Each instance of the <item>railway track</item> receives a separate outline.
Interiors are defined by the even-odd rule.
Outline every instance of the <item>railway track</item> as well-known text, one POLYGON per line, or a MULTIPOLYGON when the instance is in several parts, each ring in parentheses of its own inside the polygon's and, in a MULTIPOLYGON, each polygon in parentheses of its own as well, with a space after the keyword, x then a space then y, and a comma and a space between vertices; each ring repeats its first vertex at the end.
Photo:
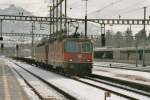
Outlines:
POLYGON ((109 83, 107 84, 111 83, 113 84, 111 85, 116 84, 114 85, 119 87, 122 86, 121 88, 126 87, 124 88, 129 88, 131 89, 129 90, 137 93, 141 93, 142 95, 149 96, 150 98, 150 86, 148 85, 138 83, 126 81, 126 80, 117 79, 105 76, 98 75, 94 74, 91 74, 90 77, 87 77, 95 81, 101 81, 101 83, 103 79, 104 83, 109 83))
POLYGON ((98 88, 109 92, 125 98, 126 98, 130 100, 140 100, 140 99, 130 95, 130 93, 135 93, 136 94, 143 96, 145 96, 149 98, 150 97, 150 93, 143 91, 128 87, 129 86, 126 86, 114 83, 109 81, 105 81, 97 78, 89 77, 85 77, 80 79, 74 79, 81 82, 92 86, 98 88), (120 92, 116 90, 116 91, 112 88, 111 87, 117 88, 123 90, 127 91, 125 92, 129 92, 129 93, 121 92, 120 92), (110 86, 110 88, 105 88, 108 86, 110 86), (102 85, 103 84, 105 85, 102 85))
POLYGON ((136 83, 131 82, 117 79, 108 77, 101 76, 99 75, 92 74, 88 77, 85 77, 86 79, 93 80, 93 81, 102 83, 108 85, 116 87, 122 89, 136 93, 142 95, 150 97, 150 86, 136 83))
POLYGON ((58 88, 51 84, 45 80, 36 75, 25 69, 21 66, 16 63, 12 62, 13 63, 17 66, 23 70, 27 73, 31 75, 32 76, 33 76, 37 79, 44 85, 48 86, 55 91, 58 91, 56 92, 60 94, 58 95, 63 97, 62 98, 58 98, 54 96, 48 96, 42 95, 45 93, 40 94, 42 93, 40 92, 33 86, 32 85, 29 81, 29 80, 26 79, 17 69, 13 68, 13 69, 25 82, 33 91, 39 98, 39 99, 44 100, 59 100, 57 99, 62 100, 76 100, 76 98, 71 95, 67 93, 66 93, 58 88))
MULTIPOLYGON (((123 97, 129 100, 140 100, 134 97, 130 96, 129 96, 125 94, 114 91, 110 89, 108 89, 104 87, 98 85, 88 82, 86 82, 89 81, 93 81, 94 82, 96 80, 91 79, 88 78, 88 79, 88 81, 86 77, 85 79, 81 80, 83 79, 74 79, 85 84, 98 88, 113 94, 123 97), (86 80, 87 80, 87 81, 84 81, 86 80)), ((96 82, 97 82, 98 81, 96 81, 96 82)))
MULTIPOLYGON (((92 75, 88 77, 83 78, 85 79, 80 78, 82 79, 73 79, 75 80, 91 86, 102 90, 107 91, 118 96, 131 100, 141 100, 139 98, 137 99, 138 98, 134 97, 134 95, 130 95, 125 93, 121 93, 117 91, 111 90, 111 88, 109 88, 109 89, 99 85, 97 84, 100 83, 113 87, 121 89, 129 92, 130 93, 137 94, 141 96, 150 97, 150 94, 147 92, 141 91, 137 89, 128 87, 124 85, 115 83, 114 81, 112 82, 108 81, 104 80, 106 81, 102 80, 105 78, 101 79, 99 78, 101 77, 92 75), (88 82, 87 80, 91 81, 93 82, 88 82), (95 83, 96 81, 96 85, 95 83)), ((30 74, 31 72, 25 69, 23 69, 29 72, 30 74)), ((21 66, 17 64, 17 65, 21 67, 21 66)), ((72 98, 71 100, 73 100, 72 98)))

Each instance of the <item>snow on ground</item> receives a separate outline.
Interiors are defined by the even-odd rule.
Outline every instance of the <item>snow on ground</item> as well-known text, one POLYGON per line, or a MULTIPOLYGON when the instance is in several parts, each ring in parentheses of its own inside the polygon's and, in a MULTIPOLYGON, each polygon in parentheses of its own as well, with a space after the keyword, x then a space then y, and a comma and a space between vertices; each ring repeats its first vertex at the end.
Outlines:
MULTIPOLYGON (((106 67, 102 67, 94 66, 93 70, 93 74, 95 74, 105 76, 119 79, 126 80, 134 82, 143 84, 150 85, 150 73, 146 72, 135 71, 131 70, 121 69, 117 69, 106 67)), ((102 64, 100 63, 102 62, 98 62, 93 64, 96 65, 98 64, 101 65, 103 64, 103 61, 102 64)), ((105 61, 106 64, 109 64, 109 62, 106 63, 105 61)))
MULTIPOLYGON (((101 62, 95 61, 94 60, 94 65, 99 66, 105 66, 109 67, 111 63, 111 67, 115 67, 126 68, 135 68, 137 66, 134 64, 123 63, 111 62, 103 62, 99 61, 101 62)), ((138 65, 138 67, 142 67, 142 65, 138 65)))
POLYGON ((126 67, 134 70, 135 68, 135 70, 148 71, 150 72, 150 66, 146 66, 142 67, 144 66, 141 66, 137 67, 132 67, 134 68, 126 67))
POLYGON ((40 95, 44 98, 55 98, 59 100, 66 100, 66 98, 62 95, 60 94, 56 91, 45 84, 38 79, 36 78, 32 75, 28 73, 21 68, 17 66, 13 63, 9 62, 7 62, 8 66, 15 68, 18 72, 19 71, 20 74, 33 86, 35 90, 37 90, 40 95))
MULTIPOLYGON (((41 78, 47 80, 47 81, 61 89, 77 98, 79 100, 100 100, 104 98, 104 95, 105 91, 101 90, 96 88, 82 83, 65 77, 61 76, 57 74, 55 74, 51 72, 40 69, 36 67, 34 67, 30 65, 19 62, 17 62, 18 64, 22 66, 26 69, 32 72, 37 75, 40 75, 41 78)), ((126 99, 116 95, 112 95, 111 97, 106 100, 128 100, 126 99)))

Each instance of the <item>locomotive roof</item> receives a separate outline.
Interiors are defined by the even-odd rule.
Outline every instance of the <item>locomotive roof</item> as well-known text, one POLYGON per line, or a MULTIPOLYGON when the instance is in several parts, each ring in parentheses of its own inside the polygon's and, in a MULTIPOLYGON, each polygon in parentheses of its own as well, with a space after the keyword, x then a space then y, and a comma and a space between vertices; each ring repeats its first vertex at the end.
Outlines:
POLYGON ((87 38, 66 38, 66 40, 73 40, 82 41, 86 41, 84 40, 89 41, 91 40, 87 38))
POLYGON ((60 31, 50 35, 49 37, 43 38, 42 38, 40 42, 37 46, 37 47, 45 45, 48 43, 52 43, 56 41, 70 40, 76 40, 80 41, 87 40, 91 40, 89 39, 84 37, 80 37, 80 35, 78 34, 69 35, 69 36, 64 35, 65 31, 63 30, 61 31, 60 31))
POLYGON ((61 38, 57 38, 59 39, 55 38, 42 38, 40 42, 37 46, 38 47, 45 45, 48 43, 52 43, 56 41, 65 41, 69 40, 80 41, 90 41, 90 39, 86 38, 78 38, 68 37, 65 37, 61 38))

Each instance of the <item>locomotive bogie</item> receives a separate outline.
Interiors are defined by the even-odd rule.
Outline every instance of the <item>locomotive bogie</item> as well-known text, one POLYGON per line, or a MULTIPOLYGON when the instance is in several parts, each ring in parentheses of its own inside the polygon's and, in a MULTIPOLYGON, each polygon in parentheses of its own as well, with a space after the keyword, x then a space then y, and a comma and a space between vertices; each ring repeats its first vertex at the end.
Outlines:
POLYGON ((92 63, 64 63, 64 72, 70 75, 86 75, 91 74, 92 67, 92 63))

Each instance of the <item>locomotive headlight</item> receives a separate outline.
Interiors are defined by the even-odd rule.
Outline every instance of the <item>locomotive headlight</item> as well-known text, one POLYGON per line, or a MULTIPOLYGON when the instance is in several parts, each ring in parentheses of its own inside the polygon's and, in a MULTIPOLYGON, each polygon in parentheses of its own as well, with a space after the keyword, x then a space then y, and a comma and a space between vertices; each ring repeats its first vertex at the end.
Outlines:
POLYGON ((72 62, 72 59, 70 59, 68 60, 72 62))
POLYGON ((87 60, 89 62, 92 60, 87 60))

